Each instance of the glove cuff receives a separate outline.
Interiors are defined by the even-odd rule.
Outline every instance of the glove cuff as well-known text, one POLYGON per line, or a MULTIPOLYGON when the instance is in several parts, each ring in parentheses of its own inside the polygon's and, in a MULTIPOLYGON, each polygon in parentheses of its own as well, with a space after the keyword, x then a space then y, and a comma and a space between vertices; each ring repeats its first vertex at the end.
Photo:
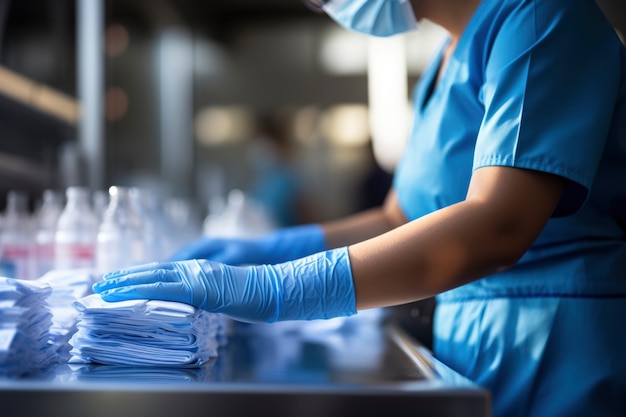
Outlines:
POLYGON ((347 247, 322 252, 289 262, 274 266, 265 266, 271 271, 275 272, 278 294, 276 320, 300 320, 327 319, 356 314, 356 300, 350 261, 347 247))

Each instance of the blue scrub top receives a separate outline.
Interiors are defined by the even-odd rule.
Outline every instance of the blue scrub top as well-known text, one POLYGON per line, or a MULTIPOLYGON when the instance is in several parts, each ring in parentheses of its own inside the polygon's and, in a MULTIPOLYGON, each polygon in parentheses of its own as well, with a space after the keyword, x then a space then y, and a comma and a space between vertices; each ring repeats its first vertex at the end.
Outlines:
POLYGON ((468 298, 499 294, 626 294, 626 245, 623 219, 620 227, 618 204, 626 195, 626 54, 615 32, 592 0, 483 0, 463 34, 440 82, 429 94, 441 60, 440 53, 421 78, 414 95, 415 120, 411 136, 393 180, 403 212, 411 220, 465 199, 473 169, 495 165, 537 170, 562 176, 569 181, 556 212, 532 247, 514 268, 447 293, 441 298, 468 298))
POLYGON ((513 268, 438 295, 434 327, 434 354, 446 364, 493 391, 493 416, 626 416, 626 333, 621 322, 626 318, 626 80, 626 53, 613 29, 593 0, 483 0, 466 28, 439 83, 433 88, 442 55, 441 51, 422 76, 414 92, 414 126, 404 154, 395 173, 394 188, 406 217, 412 220, 465 199, 472 172, 485 166, 504 166, 543 171, 564 177, 568 183, 558 208, 534 244, 513 268))

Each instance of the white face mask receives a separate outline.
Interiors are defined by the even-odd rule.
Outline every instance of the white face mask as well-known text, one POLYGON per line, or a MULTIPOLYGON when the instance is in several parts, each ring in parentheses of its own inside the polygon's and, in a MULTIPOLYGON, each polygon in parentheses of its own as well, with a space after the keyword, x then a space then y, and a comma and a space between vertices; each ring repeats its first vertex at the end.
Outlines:
POLYGON ((350 30, 371 35, 384 37, 406 32, 417 29, 417 22, 409 0, 330 0, 324 4, 323 9, 329 16, 339 24, 350 30))

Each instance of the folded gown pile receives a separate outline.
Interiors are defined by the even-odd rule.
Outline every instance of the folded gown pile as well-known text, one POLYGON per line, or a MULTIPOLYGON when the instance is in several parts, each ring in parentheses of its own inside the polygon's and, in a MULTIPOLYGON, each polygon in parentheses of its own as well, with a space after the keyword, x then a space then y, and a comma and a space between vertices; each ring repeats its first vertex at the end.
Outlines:
POLYGON ((133 300, 117 302, 105 302, 96 293, 73 302, 74 307, 79 311, 78 330, 69 341, 72 348, 69 363, 74 364, 96 363, 105 365, 198 367, 211 358, 217 356, 222 336, 218 333, 224 329, 223 316, 197 309, 187 304, 154 300, 133 300))
POLYGON ((52 314, 52 324, 50 328, 50 341, 56 349, 57 353, 57 358, 59 362, 67 362, 70 357, 70 348, 69 341, 71 337, 77 330, 78 311, 73 306, 74 302, 92 293, 92 285, 95 280, 95 275, 90 269, 69 269, 67 270, 52 270, 40 277, 37 281, 49 284, 52 289, 52 293, 47 301, 50 310, 52 314))
POLYGON ((56 357, 56 350, 49 340, 49 332, 52 316, 47 301, 53 289, 47 284, 39 282, 0 277, 0 374, 17 375, 33 373, 42 370, 55 361, 56 357))

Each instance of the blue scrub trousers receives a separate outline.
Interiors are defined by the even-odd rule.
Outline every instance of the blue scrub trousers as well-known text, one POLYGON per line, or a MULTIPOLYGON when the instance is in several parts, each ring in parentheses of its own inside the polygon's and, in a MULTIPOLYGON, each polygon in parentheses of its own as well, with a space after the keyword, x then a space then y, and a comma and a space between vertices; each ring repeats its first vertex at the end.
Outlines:
POLYGON ((459 301, 444 300, 437 305, 434 326, 434 355, 445 364, 491 391, 494 417, 626 417, 626 297, 518 297, 511 298, 474 299, 459 301))

